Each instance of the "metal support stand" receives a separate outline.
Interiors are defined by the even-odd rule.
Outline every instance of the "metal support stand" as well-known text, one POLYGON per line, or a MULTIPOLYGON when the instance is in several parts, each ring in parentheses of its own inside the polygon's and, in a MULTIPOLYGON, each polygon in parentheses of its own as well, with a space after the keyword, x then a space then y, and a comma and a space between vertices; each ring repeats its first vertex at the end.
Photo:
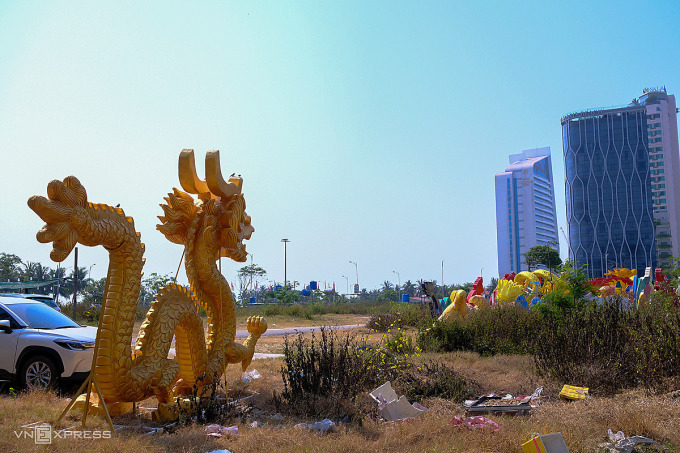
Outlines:
POLYGON ((104 317, 103 314, 106 308, 107 307, 103 304, 100 316, 97 337, 96 337, 90 373, 85 381, 81 386, 74 397, 61 414, 55 423, 55 427, 56 427, 76 402, 78 396, 86 389, 86 396, 85 405, 82 418, 82 426, 86 427, 86 421, 89 409, 90 394, 93 386, 96 391, 99 398, 100 407, 102 407, 106 416, 107 421, 112 432, 115 431, 109 412, 98 384, 94 372, 96 359, 98 354, 99 344, 100 339, 99 334, 102 330, 102 321, 104 317))

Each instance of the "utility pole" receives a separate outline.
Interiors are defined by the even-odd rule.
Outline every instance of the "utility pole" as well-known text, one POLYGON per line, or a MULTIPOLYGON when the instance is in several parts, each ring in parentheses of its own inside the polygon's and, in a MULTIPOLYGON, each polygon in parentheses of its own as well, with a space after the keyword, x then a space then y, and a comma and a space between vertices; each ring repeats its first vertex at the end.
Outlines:
POLYGON ((75 247, 75 254, 74 256, 75 260, 74 265, 74 272, 73 293, 73 320, 76 321, 77 296, 78 280, 78 247, 75 247))
POLYGON ((286 238, 285 238, 280 241, 284 243, 284 287, 287 291, 287 243, 291 241, 290 240, 286 238))

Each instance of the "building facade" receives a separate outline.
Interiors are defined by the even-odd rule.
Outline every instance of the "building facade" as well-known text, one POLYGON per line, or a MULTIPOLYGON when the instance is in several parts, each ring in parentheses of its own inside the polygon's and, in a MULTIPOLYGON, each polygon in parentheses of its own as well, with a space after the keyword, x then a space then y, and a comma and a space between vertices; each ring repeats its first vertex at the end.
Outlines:
POLYGON ((652 183, 657 184, 655 167, 650 167, 650 151, 648 139, 648 123, 647 106, 638 101, 626 107, 583 111, 562 117, 563 149, 565 168, 565 190, 570 259, 585 265, 589 277, 596 278, 615 267, 624 267, 638 270, 638 275, 643 275, 645 267, 656 267, 655 228, 652 189, 652 183))
POLYGON ((536 245, 549 245, 559 251, 552 167, 549 147, 524 150, 521 154, 510 155, 509 159, 510 165, 501 173, 495 175, 498 264, 499 276, 528 269, 523 254, 536 245))
POLYGON ((678 142, 677 113, 675 97, 666 93, 666 88, 646 88, 640 97, 638 102, 645 106, 647 118, 647 140, 649 151, 653 212, 654 216, 657 257, 657 265, 666 266, 672 263, 671 256, 680 256, 680 162, 678 142))

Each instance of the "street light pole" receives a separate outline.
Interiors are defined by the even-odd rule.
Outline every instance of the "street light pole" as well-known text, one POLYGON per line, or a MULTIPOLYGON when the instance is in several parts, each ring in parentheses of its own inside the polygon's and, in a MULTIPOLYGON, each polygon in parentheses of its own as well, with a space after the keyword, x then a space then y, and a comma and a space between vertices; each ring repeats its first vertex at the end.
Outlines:
POLYGON ((91 271, 92 267, 96 265, 96 263, 92 264, 89 268, 88 275, 88 279, 89 277, 91 281, 92 280, 91 273, 91 271))
POLYGON ((280 241, 284 243, 284 288, 287 289, 287 243, 291 241, 290 240, 286 238, 285 238, 280 241))
POLYGON ((398 284, 399 288, 398 297, 398 303, 401 299, 401 290, 400 279, 400 275, 397 271, 393 271, 393 273, 397 274, 398 278, 398 284))
POLYGON ((354 264, 355 266, 356 278, 356 282, 357 288, 359 288, 358 273, 358 267, 357 263, 350 260, 349 263, 354 264))
POLYGON ((444 288, 445 287, 444 282, 444 261, 446 260, 442 260, 441 264, 442 276, 442 281, 441 279, 442 284, 442 288, 444 288))
POLYGON ((343 275, 342 277, 346 279, 346 294, 349 294, 348 277, 347 277, 343 275))

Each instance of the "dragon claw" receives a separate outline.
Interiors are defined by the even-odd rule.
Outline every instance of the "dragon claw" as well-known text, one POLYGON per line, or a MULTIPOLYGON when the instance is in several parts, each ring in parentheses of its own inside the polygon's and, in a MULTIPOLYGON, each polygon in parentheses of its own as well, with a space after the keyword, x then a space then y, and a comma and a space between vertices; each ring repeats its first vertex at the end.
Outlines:
POLYGON ((260 316, 252 316, 247 319, 247 329, 250 335, 253 335, 258 337, 265 333, 267 329, 267 322, 264 317, 260 316))

